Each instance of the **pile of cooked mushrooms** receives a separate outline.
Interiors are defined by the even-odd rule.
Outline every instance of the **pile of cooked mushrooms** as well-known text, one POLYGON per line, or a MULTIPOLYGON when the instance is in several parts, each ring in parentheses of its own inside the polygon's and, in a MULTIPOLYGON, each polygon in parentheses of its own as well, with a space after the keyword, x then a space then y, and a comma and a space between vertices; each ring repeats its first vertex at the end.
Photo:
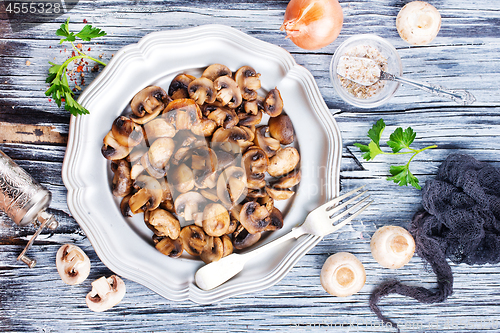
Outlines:
POLYGON ((234 73, 225 65, 214 64, 207 67, 199 78, 183 73, 176 76, 171 82, 167 92, 159 86, 146 87, 134 96, 130 104, 132 114, 115 118, 110 132, 103 139, 102 155, 110 161, 113 173, 112 190, 114 195, 123 198, 120 206, 123 216, 144 213, 144 222, 153 232, 153 242, 159 251, 171 257, 179 257, 184 251, 207 262, 216 261, 236 250, 247 248, 256 243, 264 232, 280 229, 283 225, 283 215, 274 205, 274 200, 286 200, 295 194, 293 189, 300 181, 299 152, 292 144, 296 138, 290 118, 283 111, 283 101, 277 88, 272 89, 263 97, 258 92, 261 87, 260 74, 251 66, 243 66, 234 73), (267 125, 262 123, 264 114, 270 117, 267 125))

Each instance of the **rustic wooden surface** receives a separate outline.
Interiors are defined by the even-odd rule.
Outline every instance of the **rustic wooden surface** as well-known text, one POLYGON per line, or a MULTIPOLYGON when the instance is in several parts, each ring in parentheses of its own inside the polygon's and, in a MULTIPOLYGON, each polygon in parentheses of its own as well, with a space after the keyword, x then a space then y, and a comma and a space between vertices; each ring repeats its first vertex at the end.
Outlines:
MULTIPOLYGON (((434 288, 437 280, 418 256, 403 269, 391 271, 381 268, 369 254, 369 238, 376 228, 387 224, 406 225, 420 205, 420 191, 407 187, 399 187, 385 180, 391 158, 379 157, 375 162, 364 162, 353 143, 366 141, 366 131, 382 116, 388 126, 386 133, 398 126, 412 126, 418 135, 414 145, 421 147, 436 143, 439 147, 419 155, 412 164, 412 170, 422 182, 433 177, 439 164, 452 152, 463 152, 500 167, 500 91, 499 87, 500 57, 500 1, 460 0, 429 1, 442 12, 442 28, 437 38, 427 47, 411 47, 400 39, 395 28, 395 17, 406 1, 373 0, 341 1, 346 21, 340 36, 333 44, 317 51, 305 51, 295 46, 279 31, 287 1, 244 0, 240 1, 176 1, 83 0, 70 12, 53 21, 13 34, 4 14, 0 14, 0 148, 53 193, 51 209, 61 225, 54 233, 44 232, 30 253, 38 260, 38 266, 31 270, 15 259, 35 230, 16 227, 4 214, 0 214, 0 332, 81 332, 274 331, 393 332, 391 328, 384 327, 369 310, 368 297, 375 286, 386 279, 396 277, 407 283, 434 288), (60 178, 70 115, 45 97, 48 60, 67 58, 54 33, 69 14, 75 28, 81 28, 85 20, 109 33, 97 43, 91 43, 93 56, 102 55, 105 62, 121 47, 138 41, 142 36, 154 31, 183 28, 214 23, 226 24, 265 41, 276 44, 290 51, 298 62, 312 72, 327 104, 332 110, 341 109, 335 115, 343 137, 341 185, 344 190, 367 184, 375 202, 372 208, 340 236, 329 236, 301 260, 281 282, 267 290, 231 298, 209 306, 166 300, 140 285, 126 279, 127 293, 120 305, 105 313, 93 313, 85 306, 85 297, 94 278, 112 274, 99 260, 87 239, 67 208, 66 190, 60 178), (362 33, 374 33, 386 38, 398 49, 404 66, 404 74, 410 78, 438 83, 451 88, 467 88, 479 100, 472 106, 464 107, 403 86, 390 103, 372 110, 361 110, 344 103, 335 93, 329 81, 329 62, 337 46, 348 37, 362 33), (319 282, 320 268, 328 256, 339 251, 352 252, 363 262, 367 271, 367 283, 359 294, 346 298, 335 298, 325 293, 319 282), (55 254, 60 245, 68 242, 81 246, 90 257, 93 266, 89 279, 80 286, 67 286, 60 280, 55 267, 55 254)), ((498 332, 500 325, 500 268, 497 264, 478 267, 454 264, 455 292, 444 304, 424 305, 400 296, 387 297, 381 304, 383 312, 402 325, 402 332, 498 332)), ((86 82, 90 83, 95 74, 86 73, 86 82)))

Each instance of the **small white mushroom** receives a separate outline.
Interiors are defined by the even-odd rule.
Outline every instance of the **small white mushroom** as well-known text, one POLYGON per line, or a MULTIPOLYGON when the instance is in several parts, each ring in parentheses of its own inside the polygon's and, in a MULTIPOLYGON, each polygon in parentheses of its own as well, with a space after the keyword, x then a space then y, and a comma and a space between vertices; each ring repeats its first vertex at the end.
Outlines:
POLYGON ((398 32, 402 39, 411 44, 416 45, 424 45, 430 43, 437 35, 440 29, 441 23, 441 16, 437 9, 433 6, 426 2, 420 1, 413 1, 405 5, 398 14, 396 20, 396 25, 398 32))
POLYGON ((70 285, 76 285, 82 283, 89 275, 91 265, 88 256, 84 253, 82 249, 77 246, 69 244, 66 244, 60 247, 56 255, 56 266, 59 274, 63 282, 70 285))
POLYGON ((126 288, 124 283, 120 277, 113 275, 108 278, 104 276, 92 282, 92 290, 87 294, 86 299, 86 303, 89 308, 93 311, 98 312, 106 311, 120 302, 123 298, 126 292, 126 288))
POLYGON ((397 226, 384 226, 376 231, 372 237, 370 243, 372 256, 378 263, 384 267, 394 269, 400 268, 407 264, 414 255, 415 247, 415 241, 409 232, 404 228, 397 226))
POLYGON ((365 270, 362 264, 353 254, 345 252, 340 252, 329 257, 325 262, 322 268, 320 278, 321 283, 326 292, 332 295, 340 297, 344 297, 352 295, 361 290, 366 281, 366 275, 365 270))

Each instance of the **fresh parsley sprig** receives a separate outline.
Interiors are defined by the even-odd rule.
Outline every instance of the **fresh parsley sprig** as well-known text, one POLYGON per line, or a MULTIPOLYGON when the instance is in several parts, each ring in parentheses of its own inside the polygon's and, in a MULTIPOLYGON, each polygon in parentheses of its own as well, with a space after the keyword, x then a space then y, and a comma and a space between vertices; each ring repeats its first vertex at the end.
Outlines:
POLYGON ((384 152, 380 147, 380 143, 381 137, 386 125, 382 119, 379 119, 368 132, 368 137, 372 140, 367 146, 356 142, 354 145, 364 152, 363 157, 366 161, 373 160, 378 154, 393 155, 411 154, 412 155, 406 164, 402 165, 390 166, 390 172, 392 176, 387 178, 387 180, 391 180, 400 185, 401 186, 406 186, 411 185, 418 189, 421 189, 418 179, 413 175, 409 169, 409 166, 414 157, 418 154, 428 149, 436 148, 438 145, 432 145, 418 150, 410 147, 416 137, 416 134, 410 126, 404 130, 399 126, 390 136, 387 145, 392 148, 392 153, 384 152))
POLYGON ((64 42, 71 42, 72 48, 76 51, 76 55, 66 60, 63 64, 59 65, 52 62, 48 62, 52 65, 49 69, 49 73, 46 82, 51 85, 45 93, 46 96, 52 96, 56 104, 60 107, 63 101, 65 104, 65 109, 75 116, 89 113, 89 111, 78 103, 74 98, 74 94, 69 85, 67 77, 67 66, 76 60, 87 59, 94 61, 104 66, 107 66, 104 62, 89 56, 73 45, 77 37, 84 41, 89 41, 95 38, 106 36, 106 32, 103 31, 88 24, 78 33, 70 32, 69 27, 69 22, 70 18, 68 18, 60 27, 56 32, 56 36, 64 37, 60 39, 60 45, 64 42))

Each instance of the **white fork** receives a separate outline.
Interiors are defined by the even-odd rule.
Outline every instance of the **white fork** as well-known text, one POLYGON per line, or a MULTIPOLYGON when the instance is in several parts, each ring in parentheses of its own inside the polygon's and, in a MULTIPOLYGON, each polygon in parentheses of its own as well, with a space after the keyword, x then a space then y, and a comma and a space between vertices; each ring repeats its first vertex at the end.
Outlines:
POLYGON ((252 251, 242 254, 238 254, 234 253, 215 262, 205 265, 198 270, 195 275, 195 280, 198 287, 204 290, 210 290, 222 284, 230 279, 242 270, 246 262, 259 255, 268 252, 270 248, 278 245, 293 238, 298 238, 303 235, 310 234, 323 237, 340 229, 356 217, 372 203, 371 201, 363 205, 369 197, 369 195, 354 204, 353 203, 368 191, 362 192, 345 202, 337 206, 336 204, 361 190, 364 185, 330 201, 315 209, 308 214, 304 223, 298 227, 294 228, 288 233, 252 251), (352 214, 349 217, 338 223, 333 223, 347 216, 348 214, 352 214), (351 204, 353 205, 341 213, 340 211, 344 208, 351 204))

